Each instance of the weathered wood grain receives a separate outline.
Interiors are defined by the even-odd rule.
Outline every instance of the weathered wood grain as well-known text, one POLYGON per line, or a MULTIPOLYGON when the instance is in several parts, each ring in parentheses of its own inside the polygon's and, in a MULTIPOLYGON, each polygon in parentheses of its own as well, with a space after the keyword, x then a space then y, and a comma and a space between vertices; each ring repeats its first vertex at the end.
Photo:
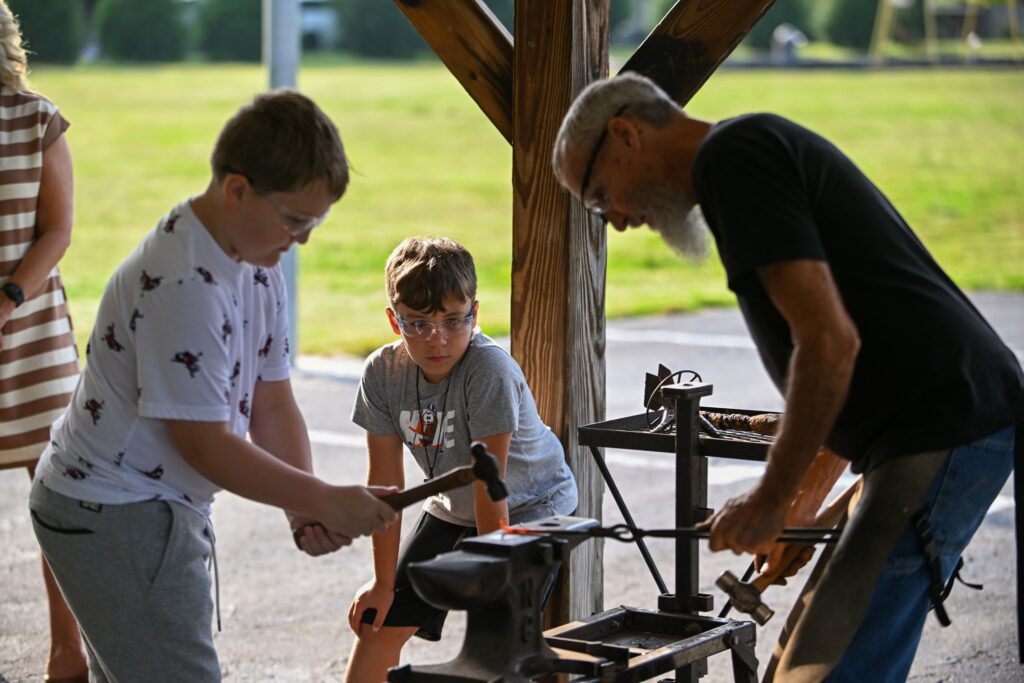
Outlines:
POLYGON ((739 43, 757 21, 772 4, 774 0, 678 0, 675 4, 627 62, 621 72, 632 71, 645 75, 653 80, 683 107, 739 43))
MULTIPOLYGON (((604 359, 605 341, 604 308, 606 250, 605 226, 591 216, 558 184, 551 169, 551 151, 561 119, 575 97, 589 82, 607 75, 608 0, 516 0, 514 89, 513 188, 512 352, 521 365, 534 392, 542 418, 562 440, 580 489, 579 515, 600 519, 603 485, 589 452, 577 445, 577 426, 604 419, 605 375, 604 359)), ((564 623, 601 610, 603 601, 602 548, 592 540, 573 553, 554 617, 555 623, 564 623)))

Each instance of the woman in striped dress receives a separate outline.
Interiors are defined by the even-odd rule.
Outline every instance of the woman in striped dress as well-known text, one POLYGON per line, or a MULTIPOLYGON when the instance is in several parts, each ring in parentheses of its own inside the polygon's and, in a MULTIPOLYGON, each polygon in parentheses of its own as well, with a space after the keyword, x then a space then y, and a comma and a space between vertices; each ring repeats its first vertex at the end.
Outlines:
MULTIPOLYGON (((69 245, 73 213, 73 189, 71 155, 63 133, 68 125, 51 102, 27 89, 27 64, 18 25, 5 1, 0 0, 0 467, 28 467, 30 475, 49 438, 50 425, 65 409, 77 381, 79 367, 73 334, 57 265, 69 245)), ((50 608, 51 647, 46 667, 46 681, 87 681, 87 666, 79 630, 44 560, 43 571, 50 608)))

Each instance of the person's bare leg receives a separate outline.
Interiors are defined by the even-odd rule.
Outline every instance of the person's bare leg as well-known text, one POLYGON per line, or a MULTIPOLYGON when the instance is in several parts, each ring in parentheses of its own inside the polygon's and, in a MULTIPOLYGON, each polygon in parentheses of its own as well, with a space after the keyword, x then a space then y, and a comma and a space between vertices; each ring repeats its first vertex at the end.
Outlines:
POLYGON ((398 665, 402 647, 417 631, 417 627, 383 627, 375 633, 368 625, 363 624, 361 633, 355 640, 345 675, 345 683, 381 683, 386 681, 388 669, 398 665))
POLYGON ((50 679, 83 678, 87 675, 88 669, 86 656, 77 622, 66 603, 45 559, 41 558, 42 571, 49 605, 51 644, 45 672, 50 679))
MULTIPOLYGON (((86 653, 77 622, 66 603, 59 587, 44 557, 41 557, 42 573, 48 599, 50 627, 50 648, 45 669, 45 673, 48 679, 86 679, 88 668, 86 653)), ((34 467, 28 466, 29 476, 34 477, 34 467)))

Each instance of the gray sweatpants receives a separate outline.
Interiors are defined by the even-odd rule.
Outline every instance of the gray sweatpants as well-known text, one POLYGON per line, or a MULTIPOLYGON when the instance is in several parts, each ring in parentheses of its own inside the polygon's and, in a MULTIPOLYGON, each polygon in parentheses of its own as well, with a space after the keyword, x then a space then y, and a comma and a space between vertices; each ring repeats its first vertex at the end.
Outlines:
POLYGON ((82 630, 90 659, 90 672, 93 683, 185 681, 200 683, 222 680, 213 641, 211 624, 213 604, 210 592, 210 574, 205 563, 213 550, 207 522, 201 514, 180 505, 157 501, 120 505, 95 505, 63 496, 45 487, 38 480, 33 484, 29 505, 35 533, 55 577, 82 630))

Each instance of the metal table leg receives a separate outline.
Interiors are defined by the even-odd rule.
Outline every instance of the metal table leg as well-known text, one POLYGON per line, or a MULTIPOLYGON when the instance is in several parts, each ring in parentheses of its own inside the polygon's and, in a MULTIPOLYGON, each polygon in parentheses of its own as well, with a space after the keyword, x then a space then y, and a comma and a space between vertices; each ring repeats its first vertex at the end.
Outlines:
MULTIPOLYGON (((602 476, 605 481, 628 528, 635 532, 637 528, 628 508, 617 487, 603 457, 595 446, 590 446, 590 450, 600 471, 602 476)), ((656 565, 644 541, 639 535, 635 534, 636 544, 656 583, 660 593, 664 594, 669 592, 667 586, 656 565)))

